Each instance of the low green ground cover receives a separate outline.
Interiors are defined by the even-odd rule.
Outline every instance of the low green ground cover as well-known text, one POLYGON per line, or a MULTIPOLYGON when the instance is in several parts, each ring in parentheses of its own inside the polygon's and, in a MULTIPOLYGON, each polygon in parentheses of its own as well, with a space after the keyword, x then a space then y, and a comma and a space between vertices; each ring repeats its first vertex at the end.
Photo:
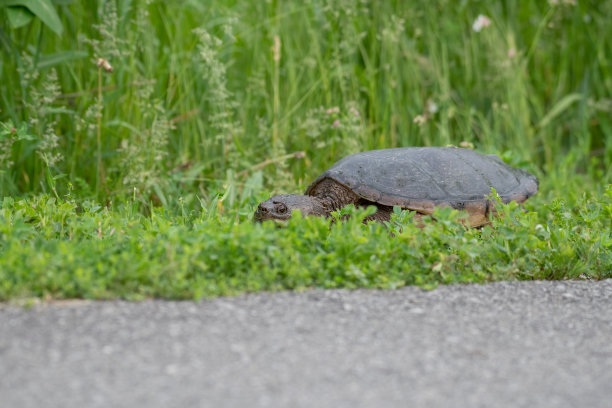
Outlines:
POLYGON ((612 2, 559 0, 519 2, 425 0, 147 1, 121 0, 88 2, 35 0, 0 4, 0 297, 159 297, 186 298, 259 290, 318 287, 385 287, 509 279, 601 278, 610 276, 610 185, 612 174, 612 2), (482 230, 465 230, 446 213, 437 214, 439 222, 417 231, 403 213, 396 221, 403 227, 360 224, 358 216, 330 227, 325 219, 294 220, 285 228, 250 223, 255 204, 271 194, 303 192, 307 184, 339 158, 362 150, 406 146, 440 146, 457 145, 497 154, 510 164, 530 171, 540 178, 540 192, 526 203, 527 213, 509 207, 510 215, 482 230))
POLYGON ((220 217, 216 211, 204 209, 196 214, 170 215, 160 207, 146 216, 128 204, 111 208, 42 196, 34 199, 3 199, 0 213, 0 300, 15 298, 107 298, 122 297, 133 299, 156 297, 181 299, 234 294, 247 291, 322 288, 395 288, 407 285, 430 287, 443 283, 485 282, 508 279, 593 279, 612 278, 612 190, 611 186, 600 199, 584 199, 570 207, 564 200, 557 200, 538 209, 523 210, 515 204, 500 207, 501 217, 482 229, 466 229, 458 220, 461 214, 448 208, 435 212, 436 222, 427 220, 423 230, 416 227, 409 212, 397 211, 388 225, 361 222, 368 212, 347 207, 331 219, 295 217, 282 228, 271 222, 258 224, 220 217))

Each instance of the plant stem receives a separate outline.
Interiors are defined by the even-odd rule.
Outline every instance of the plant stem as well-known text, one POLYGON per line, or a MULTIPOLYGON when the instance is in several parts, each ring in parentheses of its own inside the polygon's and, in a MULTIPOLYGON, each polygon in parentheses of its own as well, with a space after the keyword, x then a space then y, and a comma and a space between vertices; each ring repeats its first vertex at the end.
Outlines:
POLYGON ((280 101, 279 92, 279 70, 281 51, 281 44, 280 37, 276 35, 274 39, 273 51, 274 67, 273 100, 273 127, 272 146, 272 150, 275 154, 277 152, 278 144, 278 132, 279 110, 280 101))
POLYGON ((102 66, 98 66, 98 85, 97 89, 98 93, 98 100, 97 125, 97 132, 96 136, 97 146, 97 165, 98 169, 96 181, 96 193, 99 193, 100 189, 105 183, 104 176, 104 171, 102 161, 102 153, 101 132, 102 110, 102 66))

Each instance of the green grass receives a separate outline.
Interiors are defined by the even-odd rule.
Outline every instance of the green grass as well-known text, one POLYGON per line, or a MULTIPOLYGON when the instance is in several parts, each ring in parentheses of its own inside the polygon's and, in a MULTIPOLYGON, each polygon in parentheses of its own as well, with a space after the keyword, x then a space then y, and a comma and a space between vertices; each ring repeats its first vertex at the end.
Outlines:
POLYGON ((0 297, 194 297, 283 288, 430 285, 441 283, 511 279, 607 277, 610 273, 609 185, 612 181, 612 37, 612 2, 491 2, 324 0, 298 1, 117 1, 91 3, 60 1, 56 7, 64 29, 59 37, 37 19, 20 28, 10 28, 6 8, 0 8, 0 198, 3 210, 0 249, 0 297), (435 146, 464 143, 532 172, 541 179, 540 192, 527 203, 533 213, 509 217, 491 230, 465 231, 456 224, 439 223, 421 231, 403 224, 407 232, 391 237, 386 229, 353 221, 328 227, 325 220, 296 220, 283 230, 249 223, 256 203, 270 194, 300 192, 334 161, 356 151, 401 146, 435 146), (480 13, 489 17, 492 24, 476 33, 471 26, 480 13), (95 65, 98 57, 110 61, 112 74, 95 65))
POLYGON ((428 219, 422 231, 411 221, 411 213, 398 211, 388 225, 361 222, 368 212, 348 207, 336 214, 332 226, 326 219, 295 217, 282 229, 273 223, 255 224, 250 222, 236 223, 205 209, 198 214, 170 215, 161 207, 146 217, 131 207, 103 208, 89 202, 77 206, 74 202, 45 197, 28 200, 5 199, 0 210, 0 245, 3 251, 0 266, 0 300, 35 297, 50 298, 107 298, 122 297, 133 299, 157 297, 182 299, 234 294, 246 291, 344 287, 396 288, 406 285, 432 287, 444 283, 479 283, 508 279, 593 279, 612 278, 612 238, 609 233, 612 222, 612 187, 601 200, 585 200, 573 209, 560 199, 534 212, 525 212, 515 204, 500 208, 505 215, 482 229, 466 229, 458 220, 459 212, 446 208, 435 213, 436 223, 428 219), (352 214, 349 220, 341 221, 345 214, 352 214))

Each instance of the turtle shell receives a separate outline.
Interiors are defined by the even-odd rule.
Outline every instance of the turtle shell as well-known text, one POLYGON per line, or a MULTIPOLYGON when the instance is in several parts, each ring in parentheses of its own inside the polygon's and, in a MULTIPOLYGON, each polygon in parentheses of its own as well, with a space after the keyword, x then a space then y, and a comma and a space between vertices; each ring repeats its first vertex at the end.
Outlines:
POLYGON ((512 201, 523 202, 538 191, 538 178, 524 170, 513 168, 494 155, 483 155, 468 149, 448 147, 421 147, 419 148, 399 148, 368 151, 347 156, 336 163, 312 183, 306 191, 306 195, 318 195, 317 187, 322 180, 329 178, 343 185, 364 199, 387 206, 397 206, 427 214, 432 213, 435 206, 446 205, 475 214, 484 215, 489 212, 489 202, 487 197, 491 194, 491 188, 495 188, 504 203, 512 201))

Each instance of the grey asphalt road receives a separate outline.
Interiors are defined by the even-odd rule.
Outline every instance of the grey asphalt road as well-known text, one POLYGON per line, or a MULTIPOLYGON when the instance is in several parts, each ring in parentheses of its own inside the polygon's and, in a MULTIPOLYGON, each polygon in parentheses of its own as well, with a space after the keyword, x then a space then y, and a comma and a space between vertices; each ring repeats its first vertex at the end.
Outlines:
POLYGON ((409 287, 394 291, 320 291, 248 295, 195 302, 75 302, 43 304, 30 309, 0 304, 0 407, 449 407, 612 407, 612 280, 596 282, 523 282, 441 287, 431 292, 409 287))

